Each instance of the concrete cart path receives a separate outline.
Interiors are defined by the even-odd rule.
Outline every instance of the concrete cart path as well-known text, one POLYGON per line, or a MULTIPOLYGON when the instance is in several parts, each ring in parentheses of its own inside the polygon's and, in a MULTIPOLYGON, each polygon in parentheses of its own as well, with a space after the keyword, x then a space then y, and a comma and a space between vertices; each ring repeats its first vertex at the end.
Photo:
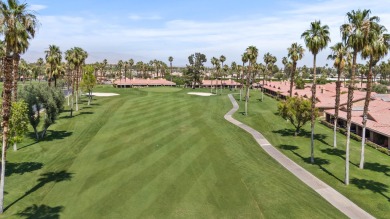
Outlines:
POLYGON ((229 98, 233 105, 233 108, 223 117, 227 120, 237 126, 243 129, 252 135, 258 144, 273 158, 293 174, 310 187, 318 193, 331 204, 342 212, 350 218, 374 218, 374 217, 359 207, 354 203, 325 183, 310 173, 273 147, 263 135, 254 129, 232 118, 232 116, 239 108, 238 104, 234 98, 230 93, 229 98))

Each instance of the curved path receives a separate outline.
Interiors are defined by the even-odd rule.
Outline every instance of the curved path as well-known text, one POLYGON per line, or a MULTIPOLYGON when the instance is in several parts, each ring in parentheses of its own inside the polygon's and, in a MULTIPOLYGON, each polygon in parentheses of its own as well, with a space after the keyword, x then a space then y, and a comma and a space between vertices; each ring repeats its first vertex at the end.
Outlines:
POLYGON ((271 145, 265 137, 260 133, 254 129, 232 118, 232 116, 239 108, 238 104, 234 98, 230 93, 229 98, 233 105, 233 108, 223 117, 227 120, 237 126, 243 129, 252 135, 260 146, 262 148, 272 157, 283 166, 307 185, 319 194, 330 203, 350 218, 374 218, 374 217, 359 207, 351 201, 331 187, 316 177, 294 162, 271 145))

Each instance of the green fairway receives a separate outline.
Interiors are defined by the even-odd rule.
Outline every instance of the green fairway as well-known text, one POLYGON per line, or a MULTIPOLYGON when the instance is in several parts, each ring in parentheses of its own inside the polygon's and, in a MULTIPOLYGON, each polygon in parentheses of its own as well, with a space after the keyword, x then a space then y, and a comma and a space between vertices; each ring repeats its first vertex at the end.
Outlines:
MULTIPOLYGON (((337 134, 338 142, 338 148, 333 149, 333 129, 330 129, 318 123, 315 128, 316 139, 315 144, 315 165, 310 164, 310 121, 299 136, 294 137, 294 130, 291 124, 277 115, 277 101, 267 96, 264 96, 264 102, 259 102, 260 96, 259 91, 251 91, 251 98, 247 117, 239 113, 244 110, 244 102, 240 102, 240 110, 233 116, 238 120, 249 125, 262 133, 268 140, 282 152, 303 167, 343 194, 368 212, 378 218, 388 218, 390 210, 390 157, 367 146, 365 154, 365 170, 358 169, 360 158, 361 143, 353 140, 351 142, 350 169, 350 186, 344 186, 345 155, 345 147, 346 137, 341 134, 337 134)), ((236 98, 240 98, 237 94, 236 98)))
POLYGON ((141 88, 141 90, 151 92, 170 93, 173 92, 177 92, 182 90, 182 88, 170 87, 147 87, 145 88, 141 88))
POLYGON ((226 95, 203 97, 188 95, 189 89, 176 92, 175 88, 163 88, 174 92, 152 92, 156 88, 144 89, 117 89, 110 87, 101 87, 95 92, 115 92, 121 95, 113 97, 96 97, 90 106, 86 106, 86 102, 80 104, 81 111, 75 113, 76 117, 68 118, 69 112, 63 113, 57 124, 50 128, 47 140, 37 143, 31 138, 19 145, 19 152, 8 151, 8 159, 5 204, 7 208, 5 213, 1 218, 87 218, 346 218, 342 214, 267 155, 246 132, 224 120, 223 116, 232 106, 226 95))

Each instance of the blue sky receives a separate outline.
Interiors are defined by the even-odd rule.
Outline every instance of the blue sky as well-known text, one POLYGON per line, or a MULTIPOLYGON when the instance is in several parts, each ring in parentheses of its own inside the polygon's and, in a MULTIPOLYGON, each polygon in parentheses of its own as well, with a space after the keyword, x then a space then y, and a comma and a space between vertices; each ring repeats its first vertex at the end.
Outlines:
MULTIPOLYGON (((132 58, 136 61, 142 61, 147 62, 153 59, 159 59, 167 62, 169 56, 174 56, 174 65, 183 66, 187 63, 187 58, 191 53, 200 52, 206 54, 209 61, 213 56, 226 55, 228 65, 233 61, 240 63, 241 55, 249 45, 255 45, 259 50, 259 62, 264 54, 269 52, 277 57, 280 67, 282 57, 287 55, 287 49, 294 41, 304 45, 303 41, 300 37, 301 33, 307 29, 311 21, 318 20, 330 26, 332 45, 340 41, 339 26, 346 22, 345 14, 354 9, 371 9, 373 15, 379 16, 383 25, 390 29, 390 11, 387 0, 312 0, 296 0, 292 1, 282 0, 266 1, 244 0, 207 0, 185 1, 187 0, 155 1, 145 0, 141 1, 97 0, 70 0, 64 1, 42 0, 25 1, 30 5, 30 9, 36 12, 40 23, 40 28, 35 38, 31 42, 30 48, 22 57, 29 61, 35 61, 40 57, 44 57, 44 52, 50 44, 58 45, 63 52, 75 46, 81 47, 89 53, 88 63, 101 61, 105 58, 111 63, 117 63, 118 59, 127 60, 132 58)), ((319 65, 332 64, 326 60, 329 50, 325 50, 319 54, 318 61, 319 65)), ((312 65, 312 56, 307 50, 304 57, 298 65, 312 65)))

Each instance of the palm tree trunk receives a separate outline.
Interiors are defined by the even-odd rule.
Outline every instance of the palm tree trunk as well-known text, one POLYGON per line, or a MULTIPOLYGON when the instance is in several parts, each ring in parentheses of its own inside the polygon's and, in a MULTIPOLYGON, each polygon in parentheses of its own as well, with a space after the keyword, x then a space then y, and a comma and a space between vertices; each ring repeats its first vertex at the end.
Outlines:
POLYGON ((292 93, 294 80, 296 65, 295 61, 293 64, 293 68, 291 73, 290 82, 290 92, 289 96, 292 97, 292 93))
POLYGON ((13 57, 13 89, 13 96, 12 100, 15 101, 17 101, 17 97, 18 83, 19 76, 18 71, 18 66, 20 58, 20 55, 16 53, 15 53, 13 57))
POLYGON ((345 173, 345 184, 349 186, 349 163, 350 135, 351 120, 352 114, 353 96, 355 76, 356 64, 357 55, 357 51, 355 50, 354 49, 353 56, 353 62, 352 67, 350 85, 349 83, 348 92, 347 111, 347 135, 346 150, 346 154, 345 173))
POLYGON ((363 123, 363 129, 361 147, 361 157, 359 167, 361 169, 365 168, 364 167, 365 144, 366 136, 365 131, 366 133, 367 114, 371 96, 371 92, 372 74, 373 76, 372 69, 372 58, 369 63, 369 70, 367 78, 366 93, 364 108, 363 113, 363 120, 362 125, 363 123))
POLYGON ((17 145, 16 141, 13 145, 13 150, 16 151, 17 151, 17 145))
POLYGON ((246 80, 246 86, 245 101, 245 115, 248 115, 248 106, 249 96, 249 92, 250 76, 250 69, 251 65, 249 63, 249 67, 246 80))
POLYGON ((338 78, 336 84, 336 91, 335 106, 334 123, 334 148, 337 148, 337 141, 336 136, 337 128, 338 116, 339 112, 340 98, 340 93, 341 83, 340 79, 341 75, 341 70, 342 69, 338 68, 338 78))
POLYGON ((3 130, 3 136, 2 149, 1 162, 0 185, 0 213, 3 213, 4 207, 3 209, 4 201, 4 186, 5 182, 6 154, 7 145, 8 141, 9 123, 11 107, 12 89, 12 84, 13 56, 6 56, 5 61, 4 81, 3 100, 2 114, 3 118, 2 126, 3 130))
POLYGON ((316 95, 316 54, 313 54, 314 58, 313 59, 313 82, 312 89, 311 108, 311 162, 313 165, 314 161, 314 132, 316 115, 315 114, 316 95))

